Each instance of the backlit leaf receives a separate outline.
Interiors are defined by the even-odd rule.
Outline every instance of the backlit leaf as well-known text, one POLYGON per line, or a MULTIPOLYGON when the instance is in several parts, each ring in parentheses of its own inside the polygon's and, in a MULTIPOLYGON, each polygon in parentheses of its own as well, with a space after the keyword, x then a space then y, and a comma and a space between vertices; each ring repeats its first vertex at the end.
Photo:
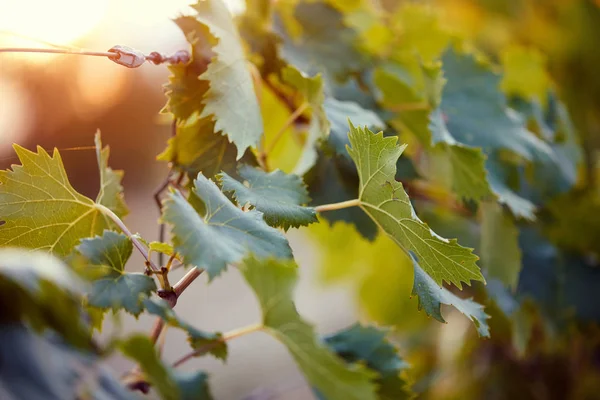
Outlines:
POLYGON ((486 276, 500 280, 505 286, 515 289, 517 285, 521 266, 521 253, 518 242, 518 230, 511 216, 504 213, 502 207, 497 204, 486 202, 482 202, 481 207, 482 222, 481 229, 481 257, 483 266, 487 272, 486 276))
POLYGON ((52 157, 40 146, 36 154, 17 145, 13 145, 22 165, 12 165, 12 170, 0 171, 0 246, 15 246, 43 250, 62 256, 68 255, 81 238, 91 237, 101 234, 103 230, 109 227, 109 223, 92 200, 76 192, 69 182, 58 150, 54 150, 52 157))
POLYGON ((206 270, 211 279, 220 274, 228 264, 240 262, 245 256, 251 252, 262 258, 272 256, 291 259, 292 255, 288 242, 282 233, 266 224, 261 213, 255 210, 245 212, 235 206, 219 189, 214 182, 199 174, 194 183, 193 193, 202 201, 206 209, 204 215, 199 215, 195 208, 178 192, 171 193, 164 205, 162 220, 172 226, 173 241, 176 251, 181 254, 186 264, 195 265, 206 270))
POLYGON ((263 213, 265 221, 272 226, 285 228, 304 226, 317 221, 316 214, 313 208, 302 206, 310 201, 305 185, 299 176, 292 174, 288 175, 279 170, 265 174, 262 170, 243 165, 239 168, 239 174, 246 184, 241 183, 224 173, 220 177, 223 190, 234 192, 234 196, 240 207, 249 204, 259 211, 263 213))
POLYGON ((96 202, 103 205, 111 210, 121 218, 128 214, 129 211, 125 203, 123 195, 123 188, 121 184, 124 173, 122 170, 114 170, 108 166, 108 161, 110 150, 108 146, 102 148, 100 132, 98 131, 95 136, 96 153, 100 172, 100 190, 97 197, 96 202))
POLYGON ((205 71, 200 75, 199 79, 208 82, 209 88, 201 99, 204 106, 200 115, 201 118, 213 116, 215 121, 214 131, 227 134, 229 138, 237 147, 237 159, 241 158, 248 147, 257 144, 263 132, 262 119, 254 88, 253 81, 247 66, 245 56, 236 27, 225 3, 221 0, 203 0, 192 6, 198 12, 194 17, 209 30, 214 55, 205 71))
POLYGON ((297 163, 293 173, 298 175, 302 175, 314 165, 316 161, 317 155, 316 145, 319 140, 325 138, 329 135, 330 125, 324 107, 324 96, 323 81, 320 74, 313 77, 309 77, 299 70, 289 65, 282 70, 282 78, 284 83, 294 88, 301 95, 301 103, 297 106, 300 107, 306 102, 312 115, 309 123, 307 136, 304 143, 304 147, 299 161, 297 163))
POLYGON ((450 240, 440 237, 418 218, 408 197, 401 184, 395 180, 396 162, 406 146, 398 146, 396 137, 384 138, 382 133, 375 134, 365 128, 357 128, 350 124, 350 146, 348 150, 355 163, 360 178, 359 195, 360 207, 376 222, 379 227, 407 252, 414 252, 425 270, 439 286, 446 280, 462 289, 462 282, 469 284, 471 280, 485 281, 476 263, 478 258, 470 249, 460 246, 455 239, 450 240))
POLYGON ((293 261, 279 261, 272 259, 260 261, 252 257, 245 260, 240 269, 246 280, 255 293, 262 309, 264 330, 286 346, 311 386, 315 388, 327 399, 358 399, 363 400, 376 399, 376 386, 370 381, 376 379, 376 375, 358 365, 347 365, 322 344, 316 336, 313 327, 300 318, 292 298, 297 279, 297 267, 293 261))

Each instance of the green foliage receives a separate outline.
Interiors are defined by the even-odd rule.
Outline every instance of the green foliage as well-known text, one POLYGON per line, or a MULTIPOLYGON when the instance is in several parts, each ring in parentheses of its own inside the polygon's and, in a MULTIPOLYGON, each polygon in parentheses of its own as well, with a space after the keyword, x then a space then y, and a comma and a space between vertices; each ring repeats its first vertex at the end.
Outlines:
POLYGON ((479 258, 472 251, 457 244, 456 240, 442 239, 417 217, 408 197, 401 184, 395 181, 396 170, 395 165, 406 146, 398 146, 396 138, 384 138, 382 133, 375 134, 364 128, 357 128, 350 124, 350 142, 352 147, 348 150, 356 165, 360 179, 358 200, 362 209, 376 222, 379 227, 407 252, 413 252, 426 273, 439 285, 445 280, 462 288, 462 281, 470 284, 471 280, 484 280, 475 262, 479 258))
POLYGON ((380 399, 395 399, 399 400, 413 398, 407 383, 401 376, 402 371, 408 369, 409 365, 397 355, 397 351, 392 344, 385 339, 386 333, 373 327, 367 327, 356 324, 325 338, 325 343, 348 363, 362 362, 370 369, 375 371, 380 375, 377 381, 378 387, 377 393, 380 399))
POLYGON ((201 0, 175 21, 190 47, 190 62, 171 64, 163 112, 173 118, 171 135, 158 159, 169 164, 168 180, 156 199, 162 199, 159 241, 148 241, 127 229, 121 172, 108 167, 109 150, 94 136, 101 186, 95 202, 71 187, 59 152, 31 151, 14 145, 20 164, 0 172, 0 358, 11 360, 10 368, 0 365, 0 398, 132 398, 132 391, 153 389, 163 399, 211 399, 206 372, 181 372, 180 365, 208 353, 224 362, 237 348, 228 342, 249 332, 264 331, 284 345, 318 399, 405 399, 417 394, 422 398, 540 397, 591 398, 598 386, 599 311, 597 135, 599 125, 594 66, 600 62, 589 38, 597 37, 599 14, 590 1, 526 0, 508 6, 501 1, 435 0, 425 4, 372 0, 248 0, 245 13, 232 17, 223 0, 201 0), (230 266, 239 269, 263 311, 261 323, 223 333, 200 330, 174 309, 185 291, 202 290, 194 281, 205 271, 209 285, 230 266), (317 276, 324 285, 344 283, 355 300, 360 322, 323 338, 298 312, 293 296, 300 275, 286 233, 300 227, 297 251, 313 255, 317 276), (120 310, 138 316, 145 312, 156 320, 150 335, 123 336, 118 320, 120 310), (186 334, 190 347, 171 364, 161 361, 163 345, 173 327, 186 334), (101 363, 118 349, 138 365, 117 382, 101 363), (111 309, 117 329, 102 343, 91 334, 111 309), (182 267, 185 275, 175 283, 173 270, 182 267), (568 105, 561 103, 555 93, 565 94, 568 105), (143 259, 131 257, 135 248, 143 259), (565 33, 555 26, 570 26, 565 33))
POLYGON ((302 206, 310 201, 306 188, 301 178, 296 175, 288 175, 278 170, 270 173, 266 173, 259 169, 252 168, 244 165, 240 167, 239 174, 246 184, 241 183, 224 173, 220 176, 223 190, 234 192, 234 197, 240 206, 250 204, 257 210, 263 213, 265 222, 274 227, 281 227, 287 230, 292 227, 304 226, 317 221, 316 214, 313 208, 302 206))
POLYGON ((228 263, 238 263, 251 251, 261 258, 272 256, 283 258, 291 258, 291 252, 287 240, 280 232, 266 224, 260 212, 253 210, 245 212, 235 206, 231 202, 219 189, 216 184, 199 174, 194 183, 193 193, 201 200, 205 207, 202 216, 193 205, 178 192, 172 192, 164 206, 163 221, 172 225, 173 241, 176 251, 181 254, 185 262, 206 269, 210 278, 214 278, 224 270, 228 263))
POLYGON ((263 312, 263 322, 265 331, 283 343, 288 349, 310 384, 315 387, 326 399, 376 399, 375 386, 371 381, 375 375, 357 365, 346 366, 321 344, 315 334, 313 327, 301 319, 292 300, 293 291, 297 278, 297 266, 292 262, 283 262, 272 260, 260 261, 254 258, 250 258, 245 260, 241 270, 246 280, 257 296, 263 312))
POLYGON ((131 241, 127 236, 110 231, 105 231, 102 236, 82 240, 75 249, 89 261, 88 269, 94 269, 101 276, 93 281, 87 298, 89 305, 103 309, 111 309, 115 311, 122 309, 137 317, 143 310, 143 298, 149 296, 156 288, 156 284, 152 278, 141 273, 129 273, 124 270, 127 261, 131 255, 133 248, 131 241))
MULTIPOLYGON (((22 164, 21 166, 14 166, 12 171, 0 171, 0 221, 0 246, 10 246, 25 247, 36 250, 44 250, 62 256, 68 255, 80 239, 97 235, 110 225, 92 200, 76 192, 68 181, 61 157, 56 148, 52 156, 39 146, 37 154, 15 144, 15 150, 22 164)), ((103 175, 107 175, 106 169, 102 167, 103 175)), ((107 157, 106 151, 102 159, 107 157)))

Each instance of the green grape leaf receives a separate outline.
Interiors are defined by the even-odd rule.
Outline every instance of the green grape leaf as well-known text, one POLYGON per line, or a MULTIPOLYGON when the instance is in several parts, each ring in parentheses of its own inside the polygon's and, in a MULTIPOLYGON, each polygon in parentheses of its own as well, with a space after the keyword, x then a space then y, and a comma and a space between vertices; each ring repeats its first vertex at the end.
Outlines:
MULTIPOLYGON (((176 135, 169 139, 165 151, 157 156, 158 160, 169 162, 192 177, 201 172, 211 178, 222 171, 235 173, 237 164, 235 147, 224 136, 214 133, 214 122, 210 117, 200 118, 195 115, 186 120, 178 123, 176 135)), ((256 165, 256 160, 252 152, 247 151, 241 159, 246 163, 256 165)))
POLYGON ((86 288, 84 282, 75 275, 73 271, 60 260, 46 253, 15 248, 2 248, 0 252, 0 306, 3 311, 0 317, 0 325, 4 326, 13 323, 25 321, 37 331, 49 327, 60 333, 63 337, 72 342, 87 343, 89 334, 81 324, 81 299, 86 288))
POLYGON ((504 213, 502 207, 495 203, 487 202, 481 203, 481 248, 480 252, 483 266, 487 272, 486 277, 497 279, 509 288, 516 289, 521 268, 521 253, 518 241, 518 230, 512 218, 504 213))
POLYGON ((328 136, 330 131, 330 125, 324 107, 324 102, 325 98, 323 88, 323 81, 320 74, 313 77, 309 77, 293 66, 289 65, 282 70, 282 76, 283 82, 292 87, 301 95, 303 103, 307 103, 312 114, 302 153, 300 158, 294 170, 294 174, 302 175, 307 171, 315 164, 317 157, 317 151, 315 147, 318 141, 328 136))
POLYGON ((326 97, 324 104, 324 109, 331 125, 330 135, 328 141, 335 153, 343 157, 349 157, 345 146, 349 144, 348 135, 348 119, 352 120, 356 125, 363 126, 367 126, 369 129, 376 130, 385 128, 385 124, 375 112, 364 108, 355 102, 349 101, 339 101, 332 97, 326 97))
MULTIPOLYGON (((311 205, 315 206, 325 204, 331 204, 356 199, 358 195, 359 180, 355 168, 349 168, 346 164, 345 160, 340 157, 328 157, 322 152, 320 152, 316 165, 305 175, 305 179, 309 186, 309 194, 312 199, 311 205)), ((332 224, 338 221, 343 221, 354 225, 361 235, 370 240, 374 240, 378 232, 376 224, 362 210, 353 207, 332 211, 322 214, 322 218, 332 224)))
POLYGON ((473 55, 460 54, 450 48, 443 56, 443 69, 447 81, 442 97, 441 110, 447 120, 447 127, 456 141, 470 146, 479 147, 487 150, 506 149, 520 155, 528 160, 547 161, 552 160, 552 151, 548 144, 543 141, 525 128, 524 123, 517 113, 507 107, 507 102, 504 96, 498 89, 501 77, 492 71, 490 67, 477 62, 473 55))
POLYGON ((205 207, 204 215, 199 215, 193 205, 178 192, 171 193, 164 204, 162 220, 172 226, 173 241, 176 251, 181 254, 185 263, 204 268, 212 279, 217 276, 226 268, 227 264, 240 262, 250 251, 260 257, 276 256, 280 258, 291 258, 292 254, 287 240, 282 233, 266 224, 261 213, 255 210, 245 212, 235 206, 219 189, 215 183, 200 174, 194 182, 193 194, 202 201, 205 207))
POLYGON ((11 170, 0 171, 0 246, 13 246, 44 250, 60 256, 67 256, 80 239, 101 234, 110 224, 92 200, 76 192, 69 182, 59 152, 55 149, 52 157, 42 148, 38 146, 38 152, 34 153, 19 146, 13 145, 22 165, 13 166, 11 170))
POLYGON ((272 259, 260 261, 250 256, 240 267, 241 272, 257 297, 263 312, 264 330, 286 346, 311 386, 315 388, 326 398, 331 400, 340 399, 348 400, 353 399, 361 400, 376 399, 376 387, 372 381, 377 375, 358 365, 347 365, 319 341, 312 326, 302 320, 296 309, 292 298, 297 279, 297 267, 293 261, 279 261, 272 259))
POLYGON ((81 399, 100 400, 104 399, 119 400, 132 400, 132 393, 124 387, 105 365, 102 365, 100 357, 92 352, 67 345, 55 335, 38 335, 22 325, 3 325, 0 331, 0 360, 11 360, 8 365, 4 364, 0 378, 0 398, 5 399, 45 399, 50 400, 81 399))
POLYGON ((419 310, 424 309, 427 315, 432 316, 440 322, 445 322, 441 312, 441 304, 451 305, 470 319, 474 324, 480 337, 489 337, 489 327, 486 321, 489 317, 484 311, 484 307, 471 299, 463 299, 458 297, 451 292, 434 281, 420 266, 415 258, 411 255, 414 268, 414 284, 412 294, 418 296, 419 300, 419 310))
POLYGON ((246 184, 240 183, 225 173, 220 175, 223 191, 234 192, 234 196, 240 207, 250 203, 257 210, 263 213, 266 223, 272 226, 281 227, 287 230, 291 226, 296 227, 309 225, 310 223, 317 222, 316 213, 313 208, 302 206, 310 201, 305 185, 299 176, 292 174, 286 174, 279 170, 268 173, 258 169, 243 165, 239 168, 239 174, 246 184))
POLYGON ((386 332, 371 326, 362 326, 358 323, 326 337, 324 341, 335 353, 349 363, 362 362, 370 369, 378 373, 379 377, 376 381, 378 398, 384 400, 394 400, 409 399, 413 397, 408 384, 399 374, 409 368, 408 364, 399 357, 397 349, 385 338, 386 332))
POLYGON ((124 173, 122 170, 114 170, 108 166, 108 161, 110 150, 108 146, 102 148, 101 136, 99 130, 95 136, 95 142, 96 152, 100 173, 100 189, 95 203, 101 204, 113 211, 118 216, 122 218, 130 212, 125 203, 123 195, 123 188, 121 184, 124 173))
POLYGON ((148 336, 137 334, 120 341, 117 346, 125 356, 137 362, 143 372, 145 379, 156 388, 162 399, 167 400, 176 400, 180 399, 180 390, 172 375, 170 370, 164 365, 159 358, 153 343, 150 340, 148 336))
POLYGON ((208 375, 202 371, 190 372, 178 370, 172 371, 173 380, 179 389, 180 396, 178 400, 212 400, 213 398, 210 392, 208 382, 208 375))
POLYGON ((180 318, 164 300, 144 299, 144 307, 148 313, 158 316, 171 326, 178 328, 186 332, 188 336, 188 341, 193 349, 199 349, 205 346, 210 347, 209 353, 219 359, 226 361, 228 352, 227 344, 222 339, 221 333, 211 333, 202 331, 194 327, 180 318))
POLYGON ((124 267, 132 252, 132 244, 128 236, 110 231, 105 231, 102 236, 82 240, 76 249, 88 260, 91 265, 104 273, 101 277, 93 281, 91 289, 88 295, 88 304, 102 309, 111 309, 115 311, 122 308, 136 317, 143 311, 142 299, 156 290, 156 284, 152 278, 141 273, 126 273, 124 267))
POLYGON ((388 235, 402 248, 407 252, 414 252, 425 270, 439 286, 444 280, 462 288, 462 282, 469 284, 471 280, 485 281, 476 263, 478 258, 471 249, 460 246, 455 239, 449 240, 440 237, 418 218, 402 185, 395 180, 396 162, 406 146, 397 146, 397 137, 384 137, 382 132, 375 134, 366 128, 357 128, 350 124, 350 146, 348 151, 356 165, 360 180, 358 199, 361 207, 377 224, 388 235))
POLYGON ((215 132, 224 132, 237 147, 237 159, 241 158, 248 147, 256 145, 262 136, 263 126, 260 110, 254 89, 253 80, 246 64, 246 59, 237 30, 227 7, 222 0, 207 0, 199 2, 192 6, 197 13, 195 17, 210 33, 209 41, 214 44, 212 48, 214 55, 205 71, 198 78, 207 82, 209 87, 202 99, 203 108, 200 114, 200 118, 214 116, 215 124, 214 128, 215 132))

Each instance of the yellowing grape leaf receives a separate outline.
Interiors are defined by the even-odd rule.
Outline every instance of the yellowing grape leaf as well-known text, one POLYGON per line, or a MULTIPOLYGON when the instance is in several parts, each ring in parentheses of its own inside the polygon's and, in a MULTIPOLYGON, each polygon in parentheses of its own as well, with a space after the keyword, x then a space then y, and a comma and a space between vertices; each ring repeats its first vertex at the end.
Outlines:
MULTIPOLYGON (((0 246, 16 246, 44 250, 60 256, 67 256, 80 239, 100 235, 110 224, 92 200, 76 192, 69 182, 59 152, 55 149, 52 157, 40 146, 37 153, 32 152, 17 145, 13 145, 22 165, 12 165, 12 170, 0 171, 0 246)), ((114 189, 114 183, 108 186, 114 189)))
POLYGON ((128 214, 129 211, 125 203, 123 195, 123 188, 121 184, 124 173, 122 170, 114 170, 108 166, 108 161, 110 150, 108 146, 103 149, 99 130, 95 136, 95 142, 97 158, 100 172, 100 189, 97 197, 96 202, 103 205, 111 210, 121 218, 128 214))
POLYGON ((305 185, 299 176, 292 174, 286 174, 279 170, 268 173, 258 169, 242 165, 238 171, 244 183, 238 182, 225 173, 221 174, 220 178, 223 190, 234 192, 234 196, 240 207, 249 204, 262 213, 267 224, 287 230, 291 226, 295 227, 304 226, 317 221, 316 213, 312 207, 302 206, 310 201, 305 185))
MULTIPOLYGON (((195 177, 200 171, 206 176, 211 178, 222 171, 236 174, 236 149, 225 137, 214 133, 214 122, 210 117, 200 118, 195 114, 186 120, 178 123, 176 135, 168 140, 167 149, 158 156, 159 160, 170 162, 176 167, 195 177)), ((249 151, 243 156, 243 161, 249 164, 256 164, 255 156, 249 151)))
POLYGON ((253 257, 245 259, 240 269, 246 280, 257 296, 263 313, 264 330, 286 346, 311 386, 315 387, 327 400, 363 400, 376 399, 376 385, 371 381, 377 378, 376 374, 357 364, 347 365, 319 341, 312 326, 302 320, 296 309, 292 298, 297 279, 297 267, 293 261, 279 261, 272 259, 260 261, 253 257))
POLYGON ((325 113, 324 104, 323 80, 320 74, 313 77, 309 77, 291 65, 287 65, 282 71, 282 76, 283 82, 294 88, 301 96, 300 108, 305 102, 311 112, 311 118, 301 157, 294 170, 294 174, 302 175, 307 171, 315 164, 317 157, 317 151, 315 147, 319 139, 325 138, 329 135, 330 125, 325 113))
POLYGON ((212 50, 214 55, 205 71, 200 75, 199 79, 208 82, 208 89, 202 98, 203 109, 200 114, 201 118, 213 116, 215 121, 214 131, 227 134, 229 138, 237 147, 237 159, 241 158, 248 147, 258 144, 263 132, 263 123, 251 76, 247 66, 245 56, 236 27, 225 3, 221 0, 203 0, 192 6, 197 12, 195 18, 206 27, 211 36, 210 40, 213 44, 212 50))
POLYGON ((501 83, 502 90, 509 95, 517 95, 527 99, 536 99, 543 102, 547 97, 547 93, 550 85, 550 78, 546 69, 546 61, 542 53, 533 49, 517 45, 513 45, 504 49, 501 55, 504 74, 501 83))
POLYGON ((497 204, 484 201, 481 205, 481 256, 483 267, 486 271, 486 277, 500 280, 506 287, 516 289, 521 268, 521 253, 518 241, 518 230, 511 216, 506 214, 501 206, 497 204))
POLYGON ((425 270, 439 286, 444 280, 462 288, 462 282, 469 284, 471 280, 485 281, 476 263, 478 258, 470 249, 460 246, 455 239, 450 240, 440 237, 418 218, 402 185, 395 180, 396 162, 406 146, 397 146, 397 137, 384 137, 382 132, 375 134, 366 128, 356 128, 351 123, 349 136, 351 145, 348 151, 356 165, 360 180, 358 199, 361 207, 386 234, 408 253, 414 253, 425 270))
POLYGON ((267 225, 263 219, 263 214, 255 210, 243 211, 235 206, 219 189, 215 183, 200 174, 194 182, 193 193, 204 205, 205 213, 201 216, 194 206, 178 192, 171 193, 164 204, 162 220, 172 226, 173 242, 176 251, 182 255, 184 262, 205 269, 211 279, 217 276, 226 268, 227 264, 240 262, 248 253, 253 253, 260 257, 292 258, 292 253, 286 238, 280 231, 267 225))

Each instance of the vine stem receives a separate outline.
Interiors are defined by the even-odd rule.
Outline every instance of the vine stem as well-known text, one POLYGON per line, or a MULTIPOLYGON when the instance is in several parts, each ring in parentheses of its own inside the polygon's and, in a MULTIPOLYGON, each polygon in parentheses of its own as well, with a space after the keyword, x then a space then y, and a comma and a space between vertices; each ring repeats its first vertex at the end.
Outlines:
POLYGON ((145 259, 148 266, 150 268, 155 272, 160 272, 160 268, 155 265, 150 258, 148 252, 144 246, 131 232, 123 222, 113 211, 101 204, 96 204, 96 208, 100 210, 103 214, 111 219, 122 231, 132 242, 136 248, 142 255, 145 259))
POLYGON ((199 348, 193 352, 189 353, 173 363, 172 367, 175 368, 186 362, 192 358, 202 355, 208 352, 222 343, 227 341, 244 335, 262 330, 265 327, 262 323, 250 325, 237 329, 231 331, 224 334, 220 340, 206 345, 199 348))
POLYGON ((173 286, 173 290, 178 298, 184 290, 197 278, 201 275, 204 270, 194 267, 189 271, 173 286))
POLYGON ((320 213, 326 211, 332 211, 361 205, 360 204, 360 200, 358 199, 352 199, 354 200, 343 201, 345 202, 334 203, 323 205, 317 206, 315 207, 315 211, 320 213))

